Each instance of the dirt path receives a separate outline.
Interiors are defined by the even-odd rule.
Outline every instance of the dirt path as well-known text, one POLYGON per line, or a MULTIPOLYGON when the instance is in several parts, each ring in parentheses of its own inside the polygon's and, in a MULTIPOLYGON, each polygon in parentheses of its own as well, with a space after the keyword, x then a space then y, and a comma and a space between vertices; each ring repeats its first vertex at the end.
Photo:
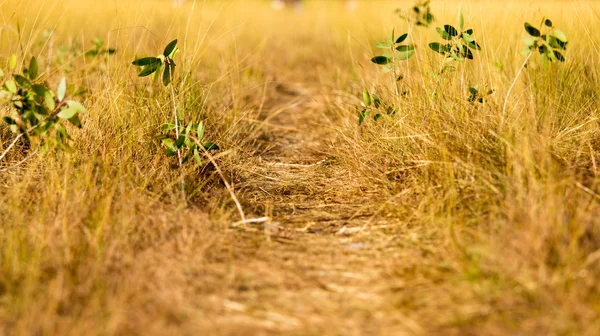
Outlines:
POLYGON ((334 132, 321 120, 326 107, 322 99, 313 93, 317 90, 279 85, 278 89, 280 99, 271 106, 265 125, 263 138, 266 150, 242 168, 243 185, 237 186, 246 207, 253 209, 254 215, 268 215, 272 220, 264 225, 255 225, 241 231, 250 236, 265 235, 252 256, 242 256, 245 265, 243 278, 249 291, 238 291, 227 304, 229 313, 222 323, 231 322, 232 313, 241 321, 263 330, 321 334, 419 334, 423 329, 416 323, 398 313, 387 314, 385 296, 389 288, 386 272, 397 262, 398 250, 395 236, 364 229, 368 225, 377 224, 372 201, 375 191, 365 185, 352 185, 347 181, 358 181, 336 163, 331 151, 334 132))

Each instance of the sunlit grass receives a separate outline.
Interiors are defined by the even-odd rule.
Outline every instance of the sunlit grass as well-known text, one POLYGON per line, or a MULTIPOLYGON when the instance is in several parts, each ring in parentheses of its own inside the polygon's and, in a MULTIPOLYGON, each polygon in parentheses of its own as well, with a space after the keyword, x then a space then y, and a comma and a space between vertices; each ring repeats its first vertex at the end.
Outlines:
MULTIPOLYGON (((171 92, 136 76, 138 69, 130 63, 137 57, 157 55, 171 39, 180 39, 175 94, 183 120, 204 120, 208 136, 222 147, 217 162, 235 187, 252 156, 265 150, 259 144, 273 106, 283 103, 274 88, 281 83, 310 89, 315 119, 336 135, 324 140, 335 168, 347 172, 348 185, 362 183, 378 190, 371 203, 361 205, 391 226, 365 235, 395 248, 379 269, 378 291, 387 301, 371 307, 366 299, 367 319, 383 314, 382 331, 399 323, 416 334, 592 334, 599 329, 600 212, 600 127, 598 109, 600 38, 600 5, 592 1, 432 1, 436 20, 430 28, 412 28, 393 14, 396 7, 410 8, 412 1, 362 1, 357 12, 346 12, 338 1, 309 1, 302 13, 272 11, 267 1, 190 1, 175 9, 168 0, 120 1, 9 0, 0 4, 0 67, 15 52, 23 62, 36 55, 48 84, 55 87, 64 75, 76 86, 90 90, 84 101, 91 114, 83 118, 83 128, 71 130, 73 151, 40 154, 22 166, 0 174, 0 334, 188 334, 248 331, 249 319, 228 319, 222 303, 237 296, 239 275, 255 272, 247 258, 263 262, 261 271, 292 281, 305 272, 276 257, 260 236, 247 237, 228 227, 239 218, 229 195, 212 166, 184 166, 185 198, 178 189, 181 172, 153 138, 161 124, 172 121, 171 92), (570 38, 565 63, 542 68, 536 55, 515 83, 504 119, 502 113, 507 93, 522 63, 523 22, 538 23, 545 15, 570 38), (473 61, 457 66, 458 71, 434 77, 443 60, 426 46, 439 38, 433 27, 456 22, 459 6, 482 48, 473 61), (410 32, 409 41, 417 46, 416 56, 402 64, 404 96, 396 97, 388 77, 368 60, 380 51, 373 46, 392 30, 410 32), (358 126, 357 117, 364 87, 398 107, 398 113, 358 126), (96 36, 118 51, 111 57, 95 59, 83 56, 96 36), (495 90, 484 105, 467 102, 469 86, 486 85, 495 90)), ((326 331, 331 324, 343 328, 353 311, 339 311, 326 294, 310 296, 285 282, 275 289, 295 293, 298 307, 309 307, 312 299, 327 303, 321 309, 282 312, 299 319, 306 330, 326 331)), ((252 290, 255 306, 278 308, 266 285, 252 290)), ((13 136, 0 125, 1 151, 13 136)), ((282 331, 276 327, 252 324, 255 331, 282 331)), ((20 160, 24 154, 16 151, 1 166, 20 160)), ((306 133, 317 132, 302 125, 285 125, 306 133)), ((306 189, 320 191, 323 186, 316 181, 306 189)), ((291 260, 307 258, 299 251, 291 260)))

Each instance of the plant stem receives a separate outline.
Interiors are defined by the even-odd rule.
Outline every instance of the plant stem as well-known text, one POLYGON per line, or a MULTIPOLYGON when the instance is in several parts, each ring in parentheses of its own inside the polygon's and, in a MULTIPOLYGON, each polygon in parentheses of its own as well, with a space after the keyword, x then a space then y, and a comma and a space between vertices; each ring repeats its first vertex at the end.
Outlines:
POLYGON ((534 53, 532 52, 531 51, 519 69, 516 76, 508 90, 504 103, 501 118, 501 124, 503 124, 506 116, 506 111, 509 97, 516 83, 527 63, 534 53))
POLYGON ((38 151, 39 147, 29 155, 27 157, 16 163, 11 166, 5 167, 7 168, 0 169, 0 173, 2 173, 15 168, 19 166, 27 161, 33 157, 38 151))
POLYGON ((400 96, 399 95, 399 91, 396 72, 396 62, 395 45, 396 45, 395 41, 392 41, 392 46, 391 50, 392 56, 392 69, 391 73, 392 83, 395 90, 396 97, 400 96))
POLYGON ((25 133, 21 133, 17 135, 12 142, 0 156, 0 161, 2 161, 2 160, 17 142, 23 135, 25 133))
MULTIPOLYGON (((177 111, 177 104, 176 100, 175 93, 172 82, 172 74, 170 71, 169 76, 171 77, 170 80, 171 96, 173 104, 173 109, 175 124, 176 140, 179 139, 179 123, 177 111)), ((180 179, 181 193, 185 200, 186 196, 185 193, 185 189, 184 176, 182 168, 182 162, 181 151, 178 147, 177 151, 178 163, 180 174, 180 179)), ((169 64, 166 65, 169 66, 169 64)))

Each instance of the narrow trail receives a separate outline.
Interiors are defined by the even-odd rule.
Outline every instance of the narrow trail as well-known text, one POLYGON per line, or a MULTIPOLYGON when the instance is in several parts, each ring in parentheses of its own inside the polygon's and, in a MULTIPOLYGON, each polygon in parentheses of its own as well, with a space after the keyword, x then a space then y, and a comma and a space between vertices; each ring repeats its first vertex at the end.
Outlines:
POLYGON ((240 319, 246 319, 249 324, 277 331, 285 330, 319 334, 333 329, 344 335, 363 334, 420 334, 423 330, 418 324, 398 313, 386 314, 386 306, 391 303, 386 298, 390 285, 386 274, 406 251, 398 251, 397 237, 366 229, 366 224, 376 224, 372 200, 375 191, 365 185, 357 186, 354 178, 337 164, 331 153, 335 132, 322 122, 326 106, 317 94, 318 88, 308 86, 290 87, 280 85, 277 89, 280 98, 271 103, 269 116, 264 122, 263 137, 265 152, 246 164, 247 170, 242 169, 243 184, 237 186, 246 208, 252 208, 257 216, 269 216, 271 221, 262 225, 252 225, 246 229, 250 240, 258 235, 265 235, 254 255, 244 259, 246 270, 254 270, 244 275, 251 277, 252 288, 259 288, 255 293, 237 293, 232 310, 237 310, 240 319))

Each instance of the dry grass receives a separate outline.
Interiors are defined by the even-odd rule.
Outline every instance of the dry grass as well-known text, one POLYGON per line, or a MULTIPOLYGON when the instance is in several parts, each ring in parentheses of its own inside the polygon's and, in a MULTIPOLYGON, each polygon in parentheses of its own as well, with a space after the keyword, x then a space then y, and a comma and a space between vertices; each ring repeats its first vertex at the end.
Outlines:
MULTIPOLYGON (((191 1, 175 10, 167 0, 123 1, 117 2, 40 0, 0 3, 0 65, 12 53, 38 56, 50 84, 66 74, 71 82, 91 90, 84 102, 91 112, 81 130, 72 130, 74 152, 39 154, 20 167, 0 173, 0 334, 102 334, 326 334, 595 335, 600 328, 600 197, 599 48, 600 7, 593 1, 463 2, 465 18, 483 47, 476 60, 437 80, 426 74, 439 68, 440 59, 425 47, 437 37, 433 29, 415 29, 410 37, 418 47, 417 56, 406 62, 401 87, 408 95, 395 98, 387 77, 369 62, 373 44, 392 30, 406 31, 408 26, 392 14, 395 8, 411 2, 363 1, 360 12, 346 14, 338 1, 309 2, 304 13, 271 12, 266 1, 191 1), (269 217, 266 223, 239 225, 235 206, 212 165, 184 168, 186 198, 179 191, 179 173, 152 138, 159 126, 172 118, 170 95, 138 78, 130 62, 138 55, 153 54, 174 37, 181 39, 176 96, 185 120, 206 120, 208 137, 221 145, 217 163, 234 187, 248 218, 269 217), (548 15, 571 39, 566 63, 541 70, 532 60, 509 98, 507 119, 500 121, 504 98, 524 57, 520 56, 523 21, 535 22, 548 15), (363 86, 399 107, 399 114, 357 126, 356 114, 363 86), (84 58, 80 52, 59 56, 59 45, 85 50, 96 35, 118 51, 106 61, 84 58), (496 90, 486 105, 474 106, 466 101, 468 85, 487 84, 496 90), (55 30, 50 40, 40 43, 45 29, 55 30), (69 61, 58 65, 57 56, 69 61)), ((438 25, 455 21, 458 2, 432 1, 438 25)), ((0 164, 3 168, 27 155, 19 148, 0 164)), ((0 126, 0 151, 10 143, 11 135, 0 126)))

